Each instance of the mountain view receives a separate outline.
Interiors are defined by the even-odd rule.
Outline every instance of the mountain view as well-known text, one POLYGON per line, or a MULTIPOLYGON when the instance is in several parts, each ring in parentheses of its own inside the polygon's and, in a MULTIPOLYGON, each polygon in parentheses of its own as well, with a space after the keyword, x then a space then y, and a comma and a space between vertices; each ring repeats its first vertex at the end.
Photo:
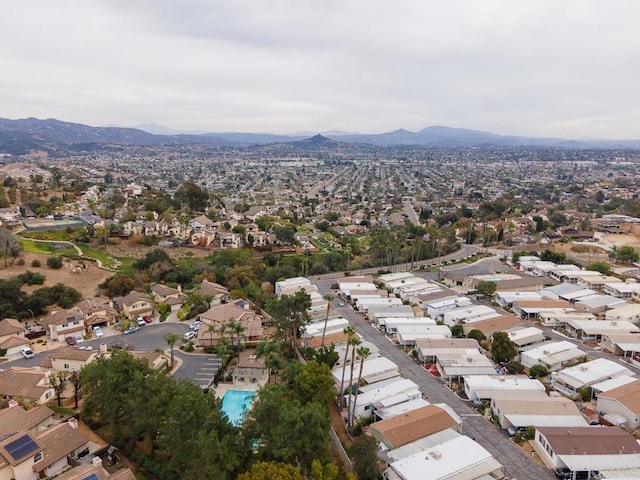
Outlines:
POLYGON ((524 147, 587 148, 640 148, 640 140, 602 140, 592 139, 572 140, 557 138, 539 138, 501 135, 468 129, 433 126, 414 132, 402 129, 380 134, 367 134, 331 133, 319 136, 281 135, 258 133, 223 132, 198 134, 172 133, 176 131, 154 124, 139 125, 139 128, 108 127, 94 127, 52 119, 41 120, 34 118, 15 120, 0 118, 0 153, 22 154, 32 150, 54 151, 61 146, 83 148, 101 145, 123 145, 136 146, 175 145, 192 143, 213 146, 245 146, 295 142, 310 146, 319 145, 328 146, 327 141, 356 144, 367 144, 379 146, 416 146, 450 148, 491 147, 524 147), (159 132, 152 134, 144 129, 159 132))

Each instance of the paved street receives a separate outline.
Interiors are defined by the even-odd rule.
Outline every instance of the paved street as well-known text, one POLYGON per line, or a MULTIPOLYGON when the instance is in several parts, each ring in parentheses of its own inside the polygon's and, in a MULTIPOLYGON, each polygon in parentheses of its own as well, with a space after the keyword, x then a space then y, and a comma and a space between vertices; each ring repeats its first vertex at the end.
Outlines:
MULTIPOLYGON (((490 452, 498 461, 504 465, 508 476, 518 480, 538 480, 556 478, 551 471, 539 465, 511 441, 507 433, 491 424, 481 416, 465 402, 443 385, 440 380, 431 376, 415 361, 406 355, 394 344, 388 340, 385 336, 349 307, 338 307, 335 300, 334 305, 334 311, 349 320, 350 323, 365 340, 374 344, 384 356, 397 364, 402 375, 412 380, 418 385, 425 396, 431 403, 447 403, 463 418, 462 433, 474 439, 490 452)), ((315 282, 322 294, 330 292, 331 280, 322 280, 315 282)))

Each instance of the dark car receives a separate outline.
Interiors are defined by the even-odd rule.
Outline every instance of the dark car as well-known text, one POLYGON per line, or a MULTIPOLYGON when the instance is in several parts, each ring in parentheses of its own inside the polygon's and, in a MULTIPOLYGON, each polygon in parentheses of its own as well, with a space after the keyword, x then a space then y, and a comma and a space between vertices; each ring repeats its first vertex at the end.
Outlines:
POLYGON ((72 346, 76 345, 77 342, 76 342, 75 338, 71 337, 66 337, 65 339, 66 343, 70 346, 72 346))

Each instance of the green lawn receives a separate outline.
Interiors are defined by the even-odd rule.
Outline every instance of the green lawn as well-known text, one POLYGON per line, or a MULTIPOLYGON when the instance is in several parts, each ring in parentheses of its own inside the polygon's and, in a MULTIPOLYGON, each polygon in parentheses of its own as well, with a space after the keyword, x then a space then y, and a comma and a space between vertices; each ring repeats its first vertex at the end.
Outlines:
POLYGON ((48 255, 58 255, 77 256, 76 250, 67 245, 54 244, 48 243, 36 242, 22 238, 21 242, 23 246, 23 250, 28 253, 32 253, 48 255))
POLYGON ((103 250, 99 248, 92 248, 86 244, 80 243, 76 243, 77 247, 81 249, 85 257, 100 260, 105 267, 115 267, 115 259, 108 254, 103 250))

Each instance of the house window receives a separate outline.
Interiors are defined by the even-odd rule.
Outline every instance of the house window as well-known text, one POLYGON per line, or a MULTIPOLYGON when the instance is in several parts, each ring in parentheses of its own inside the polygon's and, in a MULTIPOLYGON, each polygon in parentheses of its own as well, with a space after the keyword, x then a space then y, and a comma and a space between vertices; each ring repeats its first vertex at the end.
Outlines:
POLYGON ((79 321, 75 321, 74 320, 73 325, 79 325, 79 321))
POLYGON ((40 452, 34 456, 34 463, 36 463, 42 460, 43 458, 43 454, 40 452))
POLYGON ((62 323, 62 328, 64 328, 68 327, 68 323, 64 323, 63 325, 62 323))
POLYGON ((66 363, 63 366, 63 367, 65 370, 69 370, 70 369, 70 365, 66 363))
POLYGON ((49 391, 45 393, 45 399, 48 399, 52 396, 52 392, 49 391))

